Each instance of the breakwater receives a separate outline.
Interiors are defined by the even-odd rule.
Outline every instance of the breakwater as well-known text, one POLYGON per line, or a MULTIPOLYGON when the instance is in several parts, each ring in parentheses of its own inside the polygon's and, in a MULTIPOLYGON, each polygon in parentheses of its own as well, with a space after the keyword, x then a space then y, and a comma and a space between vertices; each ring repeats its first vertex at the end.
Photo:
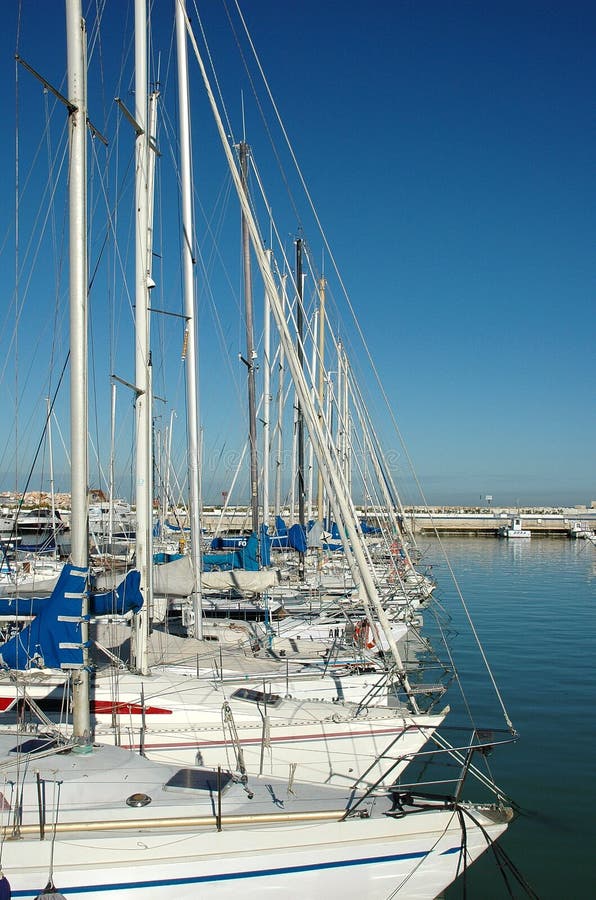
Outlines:
POLYGON ((528 531, 537 536, 550 536, 575 537, 578 524, 590 529, 596 528, 596 516, 584 513, 583 517, 579 514, 552 513, 548 512, 532 513, 520 513, 516 510, 490 513, 459 511, 444 512, 422 511, 411 512, 408 516, 408 521, 414 532, 419 534, 432 533, 462 535, 468 534, 479 536, 498 536, 502 528, 512 525, 514 518, 519 518, 521 529, 528 531))
MULTIPOLYGON (((426 534, 486 536, 497 536, 502 528, 512 524, 515 517, 521 518, 521 527, 536 536, 573 537, 578 524, 588 530, 596 531, 596 508, 591 507, 547 508, 536 508, 521 510, 511 508, 485 509, 441 506, 437 507, 405 507, 404 516, 410 529, 416 534, 426 534)), ((219 531, 242 533, 250 528, 250 511, 246 506, 222 507, 205 507, 201 518, 208 533, 219 531)), ((371 525, 389 524, 389 516, 382 507, 357 507, 357 514, 371 525)), ((295 521, 287 508, 280 512, 285 521, 295 521)))

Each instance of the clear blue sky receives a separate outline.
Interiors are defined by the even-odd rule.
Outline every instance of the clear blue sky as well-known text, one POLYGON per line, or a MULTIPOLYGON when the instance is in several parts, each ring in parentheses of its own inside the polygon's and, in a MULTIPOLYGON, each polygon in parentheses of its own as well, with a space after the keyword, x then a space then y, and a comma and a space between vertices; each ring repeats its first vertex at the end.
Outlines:
MULTIPOLYGON (((596 11, 590 2, 547 3, 381 2, 369 4, 305 1, 297 6, 263 0, 243 5, 247 22, 335 257, 428 501, 473 504, 489 493, 496 504, 585 504, 596 498, 594 337, 595 135, 594 107, 596 11)), ((236 308, 238 250, 233 251, 232 276, 213 271, 212 301, 201 287, 202 419, 211 471, 205 489, 217 498, 225 480, 220 460, 237 455, 243 426, 241 408, 243 332, 236 308)), ((15 366, 9 345, 14 315, 14 60, 18 3, 5 4, 1 45, 3 134, 0 273, 3 289, 0 375, 8 422, 14 417, 15 366)), ((253 98, 218 4, 210 0, 204 20, 236 138, 242 134, 240 99, 243 90, 247 133, 288 246, 298 230, 266 141, 253 98)), ((49 357, 57 262, 45 270, 37 260, 19 334, 21 469, 39 439, 40 403, 36 382, 49 357)), ((106 467, 107 375, 112 367, 124 378, 131 377, 126 302, 120 285, 109 301, 107 286, 92 294, 96 378, 92 419, 106 467), (108 325, 102 313, 113 305, 120 310, 108 325)), ((101 41, 91 54, 90 116, 114 143, 117 120, 111 98, 120 92, 132 109, 130 59, 123 82, 116 86, 124 50, 130 45, 129 3, 108 1, 101 41)), ((196 181, 205 198, 198 233, 219 214, 223 233, 238 241, 237 207, 215 206, 226 179, 199 89, 196 67, 191 66, 196 181)), ((19 48, 21 55, 59 87, 64 71, 63 5, 23 2, 19 48)), ((35 187, 21 208, 21 256, 44 181, 34 151, 43 144, 43 98, 27 72, 19 72, 21 182, 30 168, 35 187)), ((156 249, 163 261, 158 272, 159 305, 176 310, 178 284, 175 187, 163 172, 156 249)), ((170 166, 169 137, 176 119, 171 51, 171 3, 156 0, 154 46, 160 51, 164 101, 161 167, 170 166)), ((180 334, 172 324, 155 326, 156 375, 173 409, 181 416, 180 334), (162 349, 175 362, 157 374, 162 349)), ((407 502, 417 502, 402 450, 379 398, 372 409, 407 502)), ((324 262, 334 303, 346 310, 304 200, 296 200, 313 257, 324 262)), ((364 384, 373 384, 347 312, 341 329, 364 384)), ((14 431, 8 432, 1 448, 2 486, 13 487, 14 431)), ((123 184, 128 151, 123 150, 114 184, 123 184)), ((54 228, 56 245, 62 242, 63 212, 58 212, 54 228)), ((130 424, 123 413, 121 448, 130 443, 130 424)), ((63 360, 64 328, 55 359, 63 360)), ((100 226, 95 226, 93 247, 100 247, 100 226)), ((86 14, 91 33, 95 2, 86 14)), ((96 179, 93 196, 99 208, 100 189, 96 179)), ((51 246, 48 224, 43 249, 51 246)), ((57 132, 62 112, 52 118, 57 132)))

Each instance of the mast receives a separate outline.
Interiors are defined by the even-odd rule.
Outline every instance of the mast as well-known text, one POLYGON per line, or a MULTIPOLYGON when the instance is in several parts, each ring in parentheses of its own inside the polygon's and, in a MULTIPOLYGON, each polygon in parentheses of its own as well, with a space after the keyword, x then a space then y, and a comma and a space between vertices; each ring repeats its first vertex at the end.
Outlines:
POLYGON ((148 111, 147 22, 146 0, 135 0, 135 118, 137 129, 135 148, 136 161, 135 202, 136 215, 135 224, 136 239, 135 266, 135 321, 136 449, 136 564, 141 574, 141 592, 143 596, 143 607, 135 617, 134 641, 136 670, 144 674, 148 673, 148 640, 152 599, 153 544, 152 527, 153 523, 152 396, 152 373, 150 347, 149 291, 154 285, 151 276, 152 249, 150 236, 151 228, 154 155, 150 150, 155 147, 155 121, 156 93, 151 97, 151 116, 148 111))
POLYGON ((293 524, 296 520, 296 503, 297 481, 297 450, 298 428, 298 397, 294 388, 294 397, 292 411, 293 416, 292 423, 291 471, 290 510, 290 523, 293 524))
POLYGON ((337 423, 336 444, 337 454, 342 471, 345 471, 344 466, 345 420, 343 406, 345 396, 344 391, 343 347, 341 339, 339 339, 337 346, 337 396, 336 400, 337 410, 337 423))
POLYGON ((109 552, 112 552, 111 547, 113 539, 114 525, 114 496, 115 474, 115 425, 116 403, 116 385, 113 381, 111 385, 111 406, 110 429, 110 454, 109 477, 109 499, 108 522, 108 544, 109 552))
MULTIPOLYGON (((325 368, 324 364, 325 350, 325 294, 326 282, 323 276, 318 281, 319 299, 319 320, 318 343, 318 415, 319 423, 323 430, 323 414, 325 394, 325 368)), ((324 516, 324 489, 322 473, 319 465, 318 470, 317 499, 317 518, 322 523, 324 516)))
MULTIPOLYGON (((70 393, 71 481, 71 559, 74 566, 86 569, 88 564, 88 345, 87 198, 86 171, 87 86, 86 69, 86 29, 82 14, 81 0, 66 0, 66 11, 68 83, 68 95, 71 106, 69 120, 70 161, 69 182, 70 310, 70 366, 71 370, 70 393)), ((88 626, 87 620, 88 598, 85 592, 82 605, 81 639, 83 646, 83 667, 73 675, 73 737, 81 741, 87 740, 90 731, 89 696, 89 682, 87 658, 88 626)))
MULTIPOLYGON (((271 440, 270 436, 271 382, 271 349, 270 332, 271 318, 269 298, 265 287, 264 299, 263 360, 264 364, 263 385, 263 525, 269 526, 270 498, 270 460, 271 440)), ((267 259, 271 267, 272 250, 267 250, 267 259)))
POLYGON ((415 536, 408 526, 406 513, 402 503, 400 495, 394 482, 390 467, 384 453, 370 415, 359 387, 355 381, 354 386, 367 429, 367 434, 371 451, 371 457, 379 485, 383 493, 386 506, 391 523, 393 535, 401 539, 406 535, 407 539, 402 541, 402 549, 409 567, 414 568, 408 545, 409 540, 417 550, 415 536))
POLYGON ((51 397, 46 398, 48 444, 50 484, 51 512, 51 526, 53 542, 52 558, 55 560, 57 557, 58 544, 57 539, 56 518, 54 474, 53 463, 53 452, 52 435, 51 418, 52 414, 51 397))
POLYGON ((164 470, 164 484, 163 497, 162 520, 164 524, 167 518, 170 493, 170 479, 172 452, 173 426, 173 421, 176 414, 173 408, 170 413, 170 419, 169 424, 166 428, 166 437, 165 446, 166 458, 164 470))
POLYGON ((351 424, 349 400, 349 365, 346 352, 344 348, 343 357, 343 370, 344 374, 343 387, 344 395, 342 404, 344 419, 344 463, 345 480, 348 488, 348 492, 351 496, 351 424))
MULTIPOLYGON (((242 214, 242 246, 246 334, 246 357, 244 361, 247 367, 249 424, 250 474, 251 512, 252 530, 257 536, 259 532, 258 462, 256 424, 256 402, 254 362, 256 358, 253 340, 253 310, 250 253, 250 240, 246 216, 243 209, 242 214)), ((243 140, 239 146, 241 182, 248 203, 248 163, 249 147, 243 140)))
MULTIPOLYGON (((333 438, 333 431, 334 427, 333 416, 334 388, 333 380, 330 372, 326 380, 327 388, 325 402, 324 427, 324 432, 328 444, 328 448, 331 449, 333 438)), ((331 531, 332 513, 332 497, 327 494, 327 504, 325 510, 325 515, 327 519, 327 530, 331 531)), ((326 485, 322 484, 325 492, 326 485)), ((322 478, 322 471, 320 470, 322 478)))
MULTIPOLYGON (((308 473, 306 497, 306 518, 308 522, 312 519, 313 499, 314 463, 314 448, 311 440, 309 441, 308 452, 308 464, 307 469, 308 473)), ((317 351, 318 320, 319 312, 317 308, 314 313, 312 329, 311 365, 312 381, 311 394, 314 405, 316 393, 317 351)))
POLYGON ((203 634, 201 576, 200 515, 200 477, 199 454, 197 368, 195 335, 196 304, 193 271, 194 264, 193 243, 192 177, 188 69, 186 33, 184 22, 184 0, 176 0, 176 29, 178 68, 180 159, 181 169, 183 249, 184 308, 186 320, 185 337, 185 364, 187 399, 187 439, 191 551, 194 575, 192 602, 195 636, 202 640, 203 634))
MULTIPOLYGON (((304 430, 304 420, 303 405, 298 394, 297 409, 297 475, 298 497, 298 521, 303 530, 305 526, 305 489, 304 430)), ((304 366, 304 353, 303 340, 304 334, 303 290, 302 239, 298 238, 296 242, 296 271, 297 305, 296 317, 297 329, 297 350, 298 364, 303 371, 304 366)), ((305 556, 303 552, 299 552, 299 559, 298 574, 301 581, 305 580, 305 556)))
MULTIPOLYGON (((283 419, 284 397, 284 375, 285 359, 283 347, 280 343, 279 348, 278 379, 277 412, 277 434, 276 455, 274 515, 275 519, 281 515, 281 502, 283 450, 283 419)), ((286 295, 287 275, 284 273, 281 277, 281 285, 282 293, 281 298, 282 310, 282 314, 285 315, 286 303, 286 295)), ((271 309, 269 300, 269 311, 271 309)))

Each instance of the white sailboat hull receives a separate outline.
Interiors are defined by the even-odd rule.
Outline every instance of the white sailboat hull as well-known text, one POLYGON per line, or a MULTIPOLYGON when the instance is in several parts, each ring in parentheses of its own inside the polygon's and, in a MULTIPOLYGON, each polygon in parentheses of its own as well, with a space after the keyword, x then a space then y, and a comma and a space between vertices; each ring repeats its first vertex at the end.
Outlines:
MULTIPOLYGON (((354 900, 385 900, 389 895, 416 900, 430 900, 440 894, 462 870, 462 830, 457 814, 449 810, 415 814, 400 820, 389 818, 372 822, 366 819, 292 825, 228 827, 195 833, 181 831, 85 836, 40 840, 6 841, 3 850, 3 869, 14 894, 25 900, 34 900, 47 882, 52 850, 54 885, 72 900, 94 900, 105 897, 117 900, 192 900, 207 895, 218 900, 237 900, 239 891, 248 900, 264 897, 305 898, 326 894, 354 900)), ((469 821, 466 830, 466 850, 468 864, 480 855, 506 828, 507 821, 495 821, 474 810, 474 816, 485 826, 487 837, 469 821)))
POLYGON ((298 785, 290 792, 284 784, 268 778, 233 779, 228 773, 163 766, 115 747, 56 745, 49 736, 36 738, 4 732, 0 734, 2 869, 15 898, 35 900, 52 877, 55 888, 72 900, 194 900, 202 896, 236 900, 239 893, 249 900, 262 900, 262 896, 308 898, 326 891, 329 896, 376 900, 389 897, 432 898, 439 894, 463 868, 463 850, 470 863, 504 831, 512 815, 507 808, 467 806, 383 790, 358 797, 351 791, 319 785, 298 785))
MULTIPOLYGON (((237 769, 240 750, 247 773, 319 784, 348 785, 392 784, 443 721, 449 708, 435 715, 414 715, 403 709, 383 706, 360 707, 357 703, 335 702, 272 694, 273 679, 267 678, 267 701, 262 693, 264 684, 248 680, 241 686, 209 681, 167 672, 143 678, 127 673, 97 677, 92 692, 92 716, 97 740, 142 752, 150 759, 177 765, 201 765, 237 769), (248 696, 238 697, 238 691, 248 691, 248 696)), ((57 697, 65 685, 59 674, 31 672, 26 692, 43 709, 45 700, 51 696, 63 708, 57 697)), ((16 703, 17 687, 7 680, 0 688, 0 710, 11 713, 16 703)))
MULTIPOLYGON (((331 722, 314 722, 276 727, 238 726, 238 744, 241 748, 245 767, 249 774, 261 774, 282 779, 311 783, 341 785, 361 784, 370 786, 375 783, 390 784, 404 771, 414 756, 426 743, 440 722, 434 717, 425 717, 426 727, 412 720, 403 720, 403 724, 355 722, 348 725, 331 722)), ((150 759, 171 764, 216 766, 225 765, 236 768, 236 744, 228 733, 215 725, 210 731, 203 726, 195 725, 184 729, 168 731, 148 728, 142 736, 140 730, 121 733, 121 745, 127 749, 142 750, 150 759)), ((96 737, 103 742, 114 740, 113 732, 99 728, 96 737)))

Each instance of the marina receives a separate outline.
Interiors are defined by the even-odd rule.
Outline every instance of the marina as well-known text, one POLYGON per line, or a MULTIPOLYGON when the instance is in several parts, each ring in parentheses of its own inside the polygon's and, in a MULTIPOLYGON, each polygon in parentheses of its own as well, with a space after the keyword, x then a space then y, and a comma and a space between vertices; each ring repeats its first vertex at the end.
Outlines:
MULTIPOLYGON (((319 277, 317 319, 306 322, 303 265, 312 264, 297 237, 293 280, 296 320, 286 310, 286 280, 263 247, 248 177, 250 149, 244 141, 232 146, 183 0, 175 3, 183 249, 184 351, 187 439, 187 510, 183 518, 170 500, 168 443, 155 440, 151 307, 158 93, 149 76, 148 9, 143 0, 134 3, 134 115, 119 106, 134 129, 134 381, 123 382, 134 391, 134 503, 115 499, 112 461, 109 495, 90 499, 89 301, 87 32, 80 0, 66 0, 67 97, 50 88, 67 112, 68 181, 70 499, 68 517, 61 517, 53 487, 52 406, 48 398, 44 428, 50 462, 50 507, 26 508, 24 494, 2 522, 2 628, 0 636, 0 768, 4 774, 1 891, 30 900, 45 893, 126 900, 195 897, 199 884, 218 897, 234 897, 239 883, 245 896, 312 896, 322 890, 349 898, 436 897, 505 833, 514 817, 508 796, 485 771, 486 734, 474 726, 466 745, 451 742, 439 732, 450 710, 442 701, 455 671, 422 634, 423 610, 431 603, 436 582, 417 566, 420 554, 404 520, 392 480, 341 339, 336 344, 339 390, 325 394, 326 362, 323 332, 334 347, 334 321, 324 316, 326 281, 319 277), (241 215, 251 498, 248 528, 239 533, 210 531, 200 501, 195 344, 189 102, 189 48, 212 115, 241 215), (269 501, 270 333, 273 326, 293 390, 296 448, 288 523, 269 501), (264 463, 259 473, 251 260, 255 259, 265 293, 264 463), (354 508, 351 477, 355 440, 366 440, 375 481, 387 518, 382 524, 360 520, 354 508), (227 618, 236 603, 238 611, 254 605, 250 626, 227 618), (313 476, 306 497, 306 457, 317 471, 316 519, 313 476), (317 378, 305 365, 305 347, 319 354, 317 378), (44 591, 38 591, 37 566, 43 563, 44 591), (448 780, 439 775, 444 763, 455 764, 448 780)), ((515 731, 504 708, 501 744, 511 743, 515 731)), ((51 84, 19 56, 16 61, 47 89, 51 84)), ((116 383, 124 380, 112 374, 112 451, 116 383)))
MULTIPOLYGON (((534 506, 521 501, 541 494, 509 484, 500 496, 481 493, 478 505, 427 505, 393 411, 409 403, 426 367, 400 384, 402 334, 390 328, 389 393, 345 286, 290 137, 256 47, 277 10, 184 1, 96 5, 67 0, 57 21, 28 16, 31 0, 19 0, 16 30, 14 297, 5 371, 14 363, 14 423, 6 428, 0 518, 0 900, 155 900, 315 898, 322 892, 348 900, 434 900, 566 897, 589 895, 595 875, 585 844, 593 816, 594 668, 593 588, 596 577, 596 503, 585 484, 568 494, 587 505, 534 506), (406 504, 401 491, 414 483, 422 500, 406 504)), ((506 485, 495 465, 517 465, 527 444, 523 428, 513 428, 516 458, 478 456, 487 472, 473 474, 464 434, 436 413, 424 423, 425 446, 449 466, 449 433, 469 482, 506 485)), ((286 45, 277 75, 308 158, 316 125, 300 108, 303 80, 289 84, 286 45)), ((382 290, 364 291, 363 316, 374 334, 376 313, 392 308, 391 277, 382 290)), ((497 405, 485 395, 467 410, 482 410, 487 430, 497 405)), ((465 383, 470 383, 468 358, 450 350, 450 376, 465 357, 465 383)), ((350 95, 350 118, 369 104, 350 95)), ((317 151, 316 176, 326 180, 329 171, 317 151)), ((480 491, 459 488, 443 495, 477 497, 480 491)), ((357 210, 356 179, 345 182, 357 210)))
MULTIPOLYGON (((416 534, 447 534, 497 536, 502 528, 520 518, 520 527, 538 536, 581 538, 596 531, 596 500, 588 506, 548 507, 528 507, 523 509, 508 507, 486 508, 475 506, 404 506, 404 515, 409 527, 416 534)), ((201 510, 202 528, 207 535, 249 533, 250 508, 244 505, 220 506, 205 504, 201 510)), ((0 527, 0 540, 9 535, 12 518, 19 502, 23 501, 23 512, 41 507, 48 517, 53 506, 49 493, 37 491, 23 498, 9 491, 0 494, 0 527)), ((356 513, 360 519, 381 526, 389 520, 385 508, 357 506, 356 513)), ((67 493, 55 496, 54 505, 67 524, 70 511, 70 497, 67 493)), ((188 525, 187 510, 181 507, 171 518, 172 523, 184 528, 188 525)), ((132 516, 135 508, 125 501, 120 501, 120 515, 132 516)), ((90 499, 92 505, 99 492, 91 490, 90 499)), ((287 508, 280 511, 287 518, 292 511, 287 508)), ((104 507, 109 509, 104 497, 104 507)), ((107 511, 103 516, 107 522, 107 511)))

